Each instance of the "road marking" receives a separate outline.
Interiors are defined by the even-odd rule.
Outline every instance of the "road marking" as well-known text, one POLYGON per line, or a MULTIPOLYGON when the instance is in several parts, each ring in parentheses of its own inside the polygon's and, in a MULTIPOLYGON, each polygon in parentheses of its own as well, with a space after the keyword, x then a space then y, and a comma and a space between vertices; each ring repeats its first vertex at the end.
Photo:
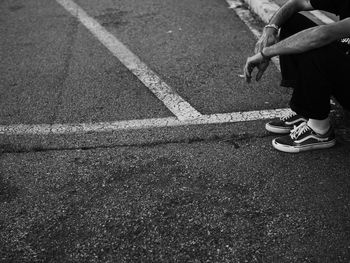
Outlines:
POLYGON ((326 24, 329 24, 335 22, 335 21, 327 16, 323 13, 317 10, 312 11, 309 13, 311 13, 322 22, 326 24))
POLYGON ((91 17, 79 6, 70 0, 55 0, 61 5, 72 15, 78 19, 113 55, 117 58, 147 87, 153 92, 158 99, 162 101, 167 108, 180 120, 185 120, 199 118, 197 117, 203 116, 180 96, 169 86, 162 80, 144 63, 113 35, 110 33, 95 20, 91 17))
POLYGON ((27 125, 23 124, 11 125, 6 125, 0 126, 0 134, 8 136, 19 135, 50 135, 71 134, 111 132, 115 131, 132 130, 145 129, 150 128, 171 127, 193 125, 215 124, 226 123, 232 123, 271 119, 283 116, 290 113, 290 109, 276 109, 274 110, 266 110, 256 111, 238 112, 207 115, 203 115, 196 119, 180 120, 175 117, 148 119, 133 120, 110 122, 89 123, 67 124, 45 124, 27 125))
MULTIPOLYGON (((134 120, 107 122, 67 124, 38 124, 28 125, 24 124, 4 125, 0 125, 0 134, 5 136, 28 135, 50 135, 71 134, 94 133, 119 131, 166 127, 213 124, 245 122, 277 118, 289 113, 291 109, 278 109, 254 111, 239 112, 205 115, 201 114, 193 108, 177 94, 118 40, 84 12, 80 7, 70 0, 55 0, 60 4, 74 16, 83 24, 130 70, 159 98, 163 101, 166 106, 174 113, 176 117, 134 120)), ((234 2, 239 3, 235 0, 227 0, 235 10, 242 11, 239 5, 233 5, 234 2)), ((244 16, 248 17, 247 21, 254 21, 244 13, 244 16)), ((248 28, 254 28, 253 26, 248 28)))

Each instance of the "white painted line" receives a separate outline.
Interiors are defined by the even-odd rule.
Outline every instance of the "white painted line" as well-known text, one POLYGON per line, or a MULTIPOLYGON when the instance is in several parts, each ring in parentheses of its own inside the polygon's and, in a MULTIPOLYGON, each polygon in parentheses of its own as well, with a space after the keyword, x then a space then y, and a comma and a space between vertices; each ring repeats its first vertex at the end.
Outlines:
POLYGON ((327 16, 323 13, 317 10, 316 10, 309 12, 312 14, 322 22, 325 24, 329 24, 335 22, 335 21, 327 16))
MULTIPOLYGON (((255 23, 255 19, 247 8, 245 8, 243 4, 244 3, 239 0, 227 0, 225 1, 229 4, 229 8, 234 10, 235 12, 239 17, 248 27, 257 39, 260 38, 261 34, 262 34, 261 29, 256 26, 255 23)), ((279 58, 276 56, 271 59, 274 64, 279 71, 280 69, 280 65, 279 58)))
POLYGON ((256 111, 238 112, 218 114, 208 115, 203 115, 196 119, 190 119, 182 121, 174 117, 151 119, 134 120, 111 122, 89 123, 67 124, 48 124, 26 125, 22 124, 14 125, 0 126, 0 135, 10 136, 25 135, 63 135, 89 133, 93 132, 96 133, 133 130, 153 128, 182 126, 193 125, 218 124, 225 123, 232 123, 271 119, 283 116, 291 111, 288 109, 276 109, 274 110, 266 110, 256 111))
POLYGON ((105 47, 129 69, 134 75, 136 75, 143 84, 150 89, 179 120, 185 120, 198 118, 202 115, 180 96, 169 86, 162 80, 122 43, 113 35, 110 33, 95 20, 91 17, 79 6, 70 0, 55 0, 61 5, 70 13, 80 21, 105 47))
MULTIPOLYGON (((89 123, 67 124, 45 124, 27 125, 23 124, 7 125, 0 125, 0 135, 10 136, 25 135, 61 135, 110 132, 133 130, 154 128, 214 124, 245 122, 277 118, 285 115, 289 113, 291 109, 278 109, 255 111, 238 112, 207 115, 202 115, 194 109, 161 80, 155 74, 118 40, 84 12, 80 7, 70 0, 55 0, 59 3, 73 15, 76 17, 129 69, 167 105, 176 116, 174 117, 110 122, 89 123)), ((254 25, 254 19, 249 11, 242 6, 242 2, 235 0, 226 0, 230 5, 248 26, 255 36, 259 37, 261 33, 254 25)))

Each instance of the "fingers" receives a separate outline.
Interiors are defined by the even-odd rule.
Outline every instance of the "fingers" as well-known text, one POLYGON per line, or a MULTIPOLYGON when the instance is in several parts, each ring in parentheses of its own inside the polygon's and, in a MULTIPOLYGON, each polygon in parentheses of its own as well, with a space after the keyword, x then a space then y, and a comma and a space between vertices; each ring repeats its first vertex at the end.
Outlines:
POLYGON ((252 77, 251 74, 254 68, 254 65, 250 62, 250 58, 248 58, 246 64, 244 68, 244 75, 246 79, 247 82, 250 83, 252 77))
POLYGON ((263 35, 257 42, 255 46, 254 51, 255 54, 260 52, 261 50, 267 46, 268 46, 268 40, 269 38, 265 35, 263 35))
POLYGON ((261 43, 262 42, 258 41, 255 46, 254 51, 254 53, 257 53, 261 51, 261 43))
POLYGON ((254 52, 255 54, 260 52, 266 45, 265 41, 266 42, 263 38, 262 40, 259 40, 256 44, 254 50, 254 52))
POLYGON ((259 81, 263 75, 265 70, 259 70, 256 76, 256 81, 259 81))
POLYGON ((249 75, 247 67, 247 64, 244 68, 244 76, 247 83, 250 83, 251 79, 251 75, 250 77, 249 75))
POLYGON ((256 77, 255 76, 256 81, 259 81, 263 75, 265 71, 269 65, 269 61, 264 61, 262 62, 258 60, 255 56, 248 58, 244 67, 244 76, 247 82, 250 83, 252 78, 252 73, 255 67, 259 68, 258 69, 258 71, 256 77))
POLYGON ((259 70, 256 76, 256 81, 259 81, 263 75, 269 65, 269 62, 264 62, 266 63, 261 63, 259 66, 259 70))

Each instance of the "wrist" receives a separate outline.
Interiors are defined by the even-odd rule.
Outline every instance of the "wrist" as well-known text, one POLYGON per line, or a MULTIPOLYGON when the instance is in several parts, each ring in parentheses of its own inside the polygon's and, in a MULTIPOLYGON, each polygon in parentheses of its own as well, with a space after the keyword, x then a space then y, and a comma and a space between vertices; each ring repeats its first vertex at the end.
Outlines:
POLYGON ((262 49, 260 53, 261 53, 261 55, 264 59, 265 60, 269 60, 274 56, 271 52, 271 48, 267 47, 266 47, 262 49))
POLYGON ((278 37, 278 33, 275 29, 271 28, 266 28, 265 30, 264 28, 263 34, 267 37, 274 37, 276 39, 278 37))
POLYGON ((262 56, 263 61, 269 61, 270 59, 268 56, 267 57, 263 51, 262 49, 260 52, 261 58, 262 56))
POLYGON ((278 36, 279 30, 274 27, 269 27, 269 25, 266 25, 263 30, 263 33, 267 36, 271 36, 275 38, 279 37, 278 36))
POLYGON ((266 30, 268 30, 272 32, 277 33, 279 32, 279 27, 275 24, 271 23, 264 26, 265 31, 266 30))

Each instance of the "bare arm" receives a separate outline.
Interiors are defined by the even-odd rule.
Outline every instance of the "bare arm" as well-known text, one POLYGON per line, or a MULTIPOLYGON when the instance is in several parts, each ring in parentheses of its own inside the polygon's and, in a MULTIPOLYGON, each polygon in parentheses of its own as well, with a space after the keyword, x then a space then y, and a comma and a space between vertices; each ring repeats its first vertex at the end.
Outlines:
POLYGON ((311 28, 305 30, 298 33, 271 46, 263 48, 263 52, 266 56, 271 57, 278 55, 303 53, 307 51, 327 45, 334 41, 350 36, 350 18, 348 18, 331 24, 318 26, 311 28))
MULTIPOLYGON (((309 11, 314 9, 311 5, 310 0, 290 0, 284 4, 273 16, 270 21, 270 24, 274 24, 280 27, 293 15, 301 11, 309 11)), ((273 44, 276 42, 277 38, 277 33, 275 29, 273 28, 264 28, 264 30, 262 36, 259 40, 257 44, 256 52, 260 52, 265 46, 269 46, 270 43, 273 44)))
POLYGON ((310 0, 290 0, 282 6, 273 16, 270 21, 271 24, 275 24, 280 27, 282 26, 284 22, 288 20, 292 15, 301 11, 309 11, 314 9, 311 5, 310 0))
MULTIPOLYGON (((263 49, 264 56, 268 57, 272 57, 277 55, 292 54, 296 54, 301 53, 324 46, 333 42, 350 36, 350 18, 348 18, 331 24, 318 26, 311 28, 305 30, 298 33, 271 46, 267 47, 263 49)), ((251 73, 256 66, 259 70, 259 65, 264 62, 266 58, 263 57, 261 53, 258 53, 253 56, 248 58, 246 64, 244 68, 244 73, 247 81, 250 82, 251 78, 251 73)), ((257 76, 257 81, 262 76, 257 76)))
MULTIPOLYGON (((285 4, 275 13, 270 21, 270 24, 274 24, 280 27, 286 21, 294 14, 300 11, 307 11, 313 9, 310 3, 310 0, 290 0, 285 4)), ((264 28, 262 35, 255 45, 254 53, 258 53, 266 47, 274 45, 278 40, 278 31, 274 28, 266 27, 268 28, 264 28)), ((266 69, 269 65, 269 61, 265 61, 258 65, 258 72, 256 78, 258 80, 261 78, 266 69)))

